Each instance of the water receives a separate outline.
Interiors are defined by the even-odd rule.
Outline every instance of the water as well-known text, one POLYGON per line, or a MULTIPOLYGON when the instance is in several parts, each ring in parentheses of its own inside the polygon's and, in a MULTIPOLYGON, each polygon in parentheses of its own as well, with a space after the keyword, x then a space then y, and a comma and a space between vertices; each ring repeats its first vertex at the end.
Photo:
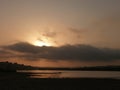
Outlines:
POLYGON ((19 71, 17 72, 22 72, 29 73, 30 74, 30 78, 109 78, 120 79, 120 72, 118 71, 71 71, 57 70, 21 70, 23 71, 19 71))

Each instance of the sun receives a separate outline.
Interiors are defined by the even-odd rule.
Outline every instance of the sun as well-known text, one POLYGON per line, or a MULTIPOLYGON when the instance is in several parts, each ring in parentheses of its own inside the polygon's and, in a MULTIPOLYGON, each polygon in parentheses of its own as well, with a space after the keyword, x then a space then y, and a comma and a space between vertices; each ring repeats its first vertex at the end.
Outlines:
POLYGON ((37 39, 34 43, 35 46, 51 46, 51 44, 47 42, 38 40, 37 39))

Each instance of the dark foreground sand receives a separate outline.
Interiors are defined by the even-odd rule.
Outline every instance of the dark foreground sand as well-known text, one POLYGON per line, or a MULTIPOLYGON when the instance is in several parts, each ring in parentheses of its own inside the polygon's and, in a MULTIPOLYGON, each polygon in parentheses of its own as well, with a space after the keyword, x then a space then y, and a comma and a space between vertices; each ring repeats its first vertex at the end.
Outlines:
POLYGON ((120 80, 114 79, 103 79, 91 78, 87 78, 67 79, 68 78, 64 79, 36 79, 28 78, 28 74, 18 73, 0 73, 0 90, 120 90, 120 80))

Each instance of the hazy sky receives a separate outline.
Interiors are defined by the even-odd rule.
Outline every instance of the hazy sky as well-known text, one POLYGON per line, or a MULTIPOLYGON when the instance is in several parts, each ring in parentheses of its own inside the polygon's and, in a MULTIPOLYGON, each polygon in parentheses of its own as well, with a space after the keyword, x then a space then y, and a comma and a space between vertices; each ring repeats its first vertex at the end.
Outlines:
POLYGON ((20 42, 28 42, 34 45, 42 44, 42 43, 49 46, 49 45, 56 46, 69 45, 67 44, 73 45, 73 46, 77 44, 90 45, 97 47, 114 48, 120 49, 120 39, 119 41, 120 35, 120 0, 0 0, 0 45, 6 45, 15 43, 20 42))

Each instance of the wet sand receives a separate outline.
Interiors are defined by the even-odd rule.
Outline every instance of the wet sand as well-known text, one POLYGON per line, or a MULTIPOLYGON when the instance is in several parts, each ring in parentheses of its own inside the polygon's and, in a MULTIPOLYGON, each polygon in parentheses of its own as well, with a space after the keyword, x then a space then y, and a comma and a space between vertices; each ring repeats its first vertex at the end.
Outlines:
POLYGON ((102 78, 104 79, 94 78, 66 78, 58 79, 60 78, 52 79, 51 78, 45 79, 31 78, 27 77, 30 75, 26 73, 9 73, 5 72, 7 73, 0 73, 0 90, 120 90, 120 78, 119 80, 117 79, 108 79, 102 78))

